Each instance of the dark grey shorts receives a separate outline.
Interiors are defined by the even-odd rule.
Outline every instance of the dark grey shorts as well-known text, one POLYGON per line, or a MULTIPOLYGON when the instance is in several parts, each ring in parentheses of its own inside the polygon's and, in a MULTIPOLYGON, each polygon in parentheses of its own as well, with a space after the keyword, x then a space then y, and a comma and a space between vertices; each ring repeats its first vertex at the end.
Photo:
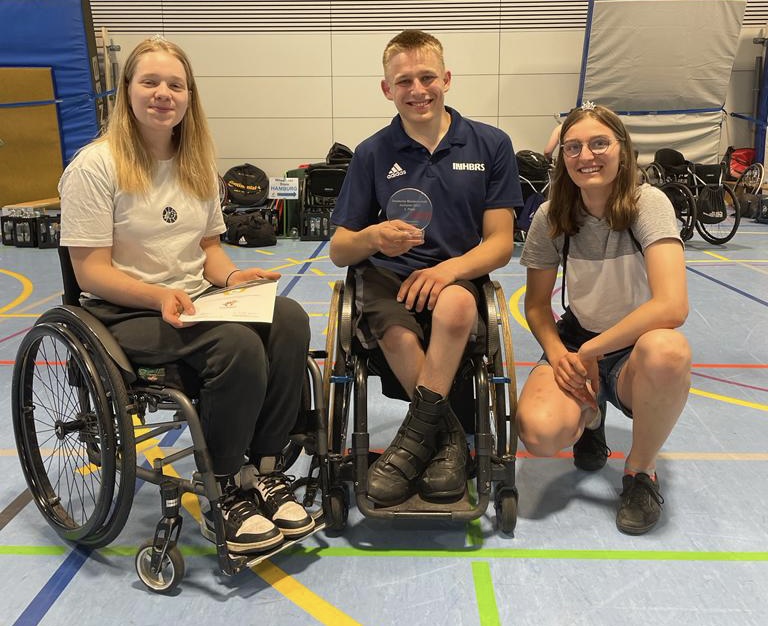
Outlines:
MULTIPOLYGON (((355 309, 361 313, 356 321, 356 337, 364 348, 373 349, 377 347, 377 342, 391 326, 398 325, 409 329, 418 336, 423 346, 428 345, 431 328, 432 312, 425 309, 419 312, 406 309, 403 303, 396 301, 397 293, 404 280, 392 271, 377 267, 370 263, 364 263, 353 268, 355 280, 355 309)), ((476 303, 479 303, 482 284, 489 279, 485 276, 474 280, 461 280, 454 283, 463 287, 472 293, 476 303)), ((485 346, 485 326, 482 316, 478 315, 476 324, 470 335, 470 344, 485 346)))

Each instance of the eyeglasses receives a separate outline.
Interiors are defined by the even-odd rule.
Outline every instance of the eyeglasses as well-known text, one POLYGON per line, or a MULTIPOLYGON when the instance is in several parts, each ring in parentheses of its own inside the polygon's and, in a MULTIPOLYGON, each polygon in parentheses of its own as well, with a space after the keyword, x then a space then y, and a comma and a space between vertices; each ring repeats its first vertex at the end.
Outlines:
POLYGON ((609 137, 599 136, 601 137, 595 137, 584 143, 575 140, 566 142, 560 145, 562 151, 568 158, 576 158, 581 154, 584 146, 588 148, 593 155, 601 155, 607 152, 611 145, 621 140, 612 141, 609 137))

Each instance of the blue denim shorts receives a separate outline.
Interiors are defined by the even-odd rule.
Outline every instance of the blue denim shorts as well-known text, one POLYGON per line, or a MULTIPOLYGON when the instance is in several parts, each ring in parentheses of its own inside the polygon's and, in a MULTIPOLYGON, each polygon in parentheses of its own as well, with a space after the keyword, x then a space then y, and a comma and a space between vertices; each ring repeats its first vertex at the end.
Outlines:
MULTIPOLYGON (((617 389, 619 376, 622 369, 629 357, 634 346, 631 346, 606 355, 598 362, 599 372, 599 390, 597 399, 598 403, 605 401, 609 402, 618 409, 624 413, 627 417, 632 418, 632 411, 621 403, 619 398, 617 389)), ((550 364, 544 354, 534 367, 545 364, 550 364)))
MULTIPOLYGON (((605 401, 609 402, 628 417, 633 418, 632 411, 621 403, 618 396, 617 386, 620 373, 635 346, 630 346, 605 355, 598 363, 599 371, 599 382, 598 403, 605 401)), ((567 310, 557 325, 560 337, 567 349, 574 352, 578 351, 582 343, 597 335, 581 328, 571 310, 567 310)), ((536 365, 549 364, 545 354, 536 365)))

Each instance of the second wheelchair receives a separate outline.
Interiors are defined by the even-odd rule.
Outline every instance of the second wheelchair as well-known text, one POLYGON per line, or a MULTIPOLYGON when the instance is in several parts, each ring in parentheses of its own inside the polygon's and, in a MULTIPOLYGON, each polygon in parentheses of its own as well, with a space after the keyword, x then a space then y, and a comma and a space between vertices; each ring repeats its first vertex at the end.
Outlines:
POLYGON ((691 163, 677 150, 665 148, 655 152, 654 160, 645 170, 647 181, 658 187, 670 197, 681 225, 681 237, 684 241, 692 237, 694 228, 705 241, 717 245, 725 244, 735 235, 740 223, 741 215, 740 204, 733 190, 724 183, 724 170, 722 164, 703 165, 691 163))
POLYGON ((517 398, 513 350, 506 299, 499 284, 492 281, 484 282, 480 312, 487 329, 486 342, 469 350, 460 368, 450 397, 451 405, 468 430, 474 433, 474 495, 467 489, 459 502, 429 502, 416 493, 404 503, 392 506, 377 506, 367 497, 369 464, 378 455, 371 449, 368 425, 368 374, 381 376, 385 394, 407 401, 408 395, 388 392, 384 379, 393 377, 380 351, 363 349, 354 332, 356 312, 354 279, 350 273, 345 280, 334 283, 327 332, 326 358, 323 376, 324 402, 328 412, 327 502, 326 521, 329 528, 340 531, 345 526, 351 498, 348 483, 353 484, 355 501, 360 512, 367 517, 391 519, 435 518, 467 521, 481 517, 493 497, 498 528, 505 533, 512 533, 516 525, 518 494, 515 482, 515 461, 517 446, 517 433, 514 420, 517 398))

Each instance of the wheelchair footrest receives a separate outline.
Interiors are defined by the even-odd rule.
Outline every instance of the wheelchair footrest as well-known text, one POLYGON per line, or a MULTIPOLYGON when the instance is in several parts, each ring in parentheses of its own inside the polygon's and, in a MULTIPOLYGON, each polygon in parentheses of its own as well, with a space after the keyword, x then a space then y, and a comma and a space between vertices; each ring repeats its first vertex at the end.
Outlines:
POLYGON ((416 493, 403 503, 397 505, 385 507, 385 506, 374 505, 376 511, 389 511, 397 514, 401 514, 405 515, 409 514, 424 515, 426 518, 433 515, 438 516, 444 516, 461 511, 471 511, 477 506, 477 502, 470 496, 469 489, 465 489, 463 496, 457 500, 445 501, 429 501, 422 498, 420 494, 416 493))

